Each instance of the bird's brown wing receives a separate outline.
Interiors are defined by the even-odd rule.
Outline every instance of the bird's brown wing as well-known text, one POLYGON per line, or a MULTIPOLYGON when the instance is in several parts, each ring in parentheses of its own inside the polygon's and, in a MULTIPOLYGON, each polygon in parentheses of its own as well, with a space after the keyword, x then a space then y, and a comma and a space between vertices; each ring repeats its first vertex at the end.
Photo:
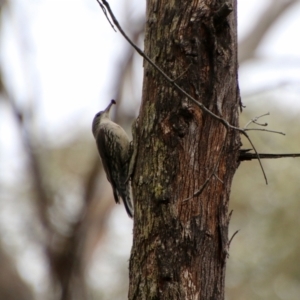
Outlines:
POLYGON ((112 186, 114 196, 116 203, 119 203, 119 194, 117 188, 117 182, 119 182, 120 171, 122 167, 121 161, 116 150, 119 146, 112 133, 106 126, 101 126, 98 133, 96 140, 97 145, 105 172, 108 180, 112 186))

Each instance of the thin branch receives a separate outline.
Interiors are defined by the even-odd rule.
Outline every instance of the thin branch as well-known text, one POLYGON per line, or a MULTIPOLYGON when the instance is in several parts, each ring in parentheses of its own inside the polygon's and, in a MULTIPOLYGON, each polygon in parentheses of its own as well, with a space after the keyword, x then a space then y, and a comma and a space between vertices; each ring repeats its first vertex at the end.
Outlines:
POLYGON ((214 172, 213 176, 214 176, 223 184, 224 183, 214 172))
MULTIPOLYGON (((290 157, 294 158, 296 157, 300 157, 300 153, 282 154, 276 154, 264 153, 260 153, 259 156, 260 159, 270 159, 285 158, 290 157)), ((245 151, 240 151, 239 160, 240 161, 245 161, 254 159, 258 159, 257 154, 255 153, 248 153, 245 151)))
POLYGON ((257 120, 265 116, 266 116, 270 115, 269 111, 268 113, 266 113, 262 115, 256 117, 252 119, 244 126, 244 130, 246 130, 248 126, 252 123, 254 123, 261 126, 266 126, 269 124, 265 123, 263 124, 257 123, 257 120))
POLYGON ((257 128, 246 128, 252 123, 261 126, 266 127, 264 126, 268 126, 268 123, 257 123, 258 119, 262 118, 262 117, 270 115, 270 113, 269 112, 262 115, 256 117, 252 119, 245 125, 243 130, 246 131, 263 131, 273 133, 284 135, 285 135, 285 133, 277 131, 265 129, 257 128))
POLYGON ((249 142, 253 148, 254 151, 256 155, 260 165, 261 169, 263 173, 263 175, 265 179, 266 184, 268 184, 267 178, 263 167, 260 159, 260 156, 255 147, 253 143, 246 132, 244 130, 243 133, 247 138, 249 142))
POLYGON ((228 216, 227 223, 229 225, 233 212, 233 210, 231 210, 228 216))
POLYGON ((230 239, 228 243, 228 250, 233 239, 239 231, 238 229, 237 232, 236 230, 230 239))
POLYGON ((106 9, 102 3, 97 0, 97 1, 103 12, 106 18, 111 26, 116 33, 116 30, 113 25, 113 24, 109 18, 109 15, 108 17, 106 9))
POLYGON ((257 128, 249 128, 247 129, 243 129, 246 131, 261 131, 273 133, 280 134, 285 136, 286 134, 282 132, 272 130, 257 128))
POLYGON ((247 133, 242 129, 238 127, 232 125, 227 121, 221 117, 215 114, 204 106, 201 102, 198 101, 189 94, 184 90, 173 80, 159 67, 137 46, 136 46, 126 34, 120 25, 110 7, 109 3, 105 0, 96 0, 101 8, 105 6, 114 24, 119 30, 122 35, 135 50, 150 64, 173 86, 183 94, 191 101, 197 105, 205 112, 217 120, 222 124, 228 129, 228 128, 236 130, 242 134, 247 138, 253 149, 257 155, 259 162, 266 184, 268 184, 267 178, 263 167, 258 154, 255 147, 254 147, 253 143, 247 133))

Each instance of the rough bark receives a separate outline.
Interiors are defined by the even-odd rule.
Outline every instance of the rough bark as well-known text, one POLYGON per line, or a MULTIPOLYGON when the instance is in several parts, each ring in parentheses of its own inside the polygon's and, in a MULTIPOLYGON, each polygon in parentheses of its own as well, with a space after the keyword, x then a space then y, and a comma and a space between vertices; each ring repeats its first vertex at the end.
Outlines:
MULTIPOLYGON (((238 132, 229 130, 188 100, 145 61, 144 66, 143 98, 135 133, 139 142, 135 171, 132 182, 135 206, 134 225, 134 239, 130 262, 130 278, 129 299, 224 299, 225 270, 228 246, 228 226, 229 222, 228 203, 232 179, 238 165, 237 160, 240 141, 238 132), (192 195, 200 189, 198 197, 192 195)), ((145 32, 145 52, 186 91, 215 113, 220 115, 233 125, 238 126, 239 94, 237 75, 236 1, 206 0, 191 1, 147 0, 147 20, 145 32)))

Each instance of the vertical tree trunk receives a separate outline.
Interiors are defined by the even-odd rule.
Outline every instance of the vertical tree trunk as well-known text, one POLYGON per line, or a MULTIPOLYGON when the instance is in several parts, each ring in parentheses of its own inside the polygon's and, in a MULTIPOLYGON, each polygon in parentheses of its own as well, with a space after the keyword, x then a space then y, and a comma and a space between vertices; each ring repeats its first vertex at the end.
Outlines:
MULTIPOLYGON (((237 160, 240 140, 238 132, 226 129, 222 124, 204 112, 173 87, 145 61, 143 96, 136 134, 139 141, 135 172, 133 178, 133 190, 135 206, 134 227, 134 239, 130 262, 130 278, 129 299, 224 299, 225 268, 228 248, 228 203, 232 179, 238 165, 237 160)), ((237 78, 236 0, 209 0, 175 1, 165 0, 147 0, 147 20, 145 34, 145 52, 187 92, 216 114, 227 120, 230 124, 238 126, 239 93, 237 78)))

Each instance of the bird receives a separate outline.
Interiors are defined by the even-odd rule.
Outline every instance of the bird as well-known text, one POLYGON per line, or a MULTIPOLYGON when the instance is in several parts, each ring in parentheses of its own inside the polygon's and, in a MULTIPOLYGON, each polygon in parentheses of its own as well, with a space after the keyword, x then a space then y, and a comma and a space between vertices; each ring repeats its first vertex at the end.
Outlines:
POLYGON ((116 203, 120 203, 120 198, 122 199, 127 213, 131 219, 133 216, 133 207, 130 195, 130 185, 127 179, 128 177, 128 172, 130 157, 130 143, 129 138, 124 129, 119 125, 110 119, 110 112, 111 108, 117 101, 112 100, 105 110, 97 113, 94 118, 92 124, 92 132, 95 139, 96 143, 107 178, 112 187, 114 198, 116 203))

